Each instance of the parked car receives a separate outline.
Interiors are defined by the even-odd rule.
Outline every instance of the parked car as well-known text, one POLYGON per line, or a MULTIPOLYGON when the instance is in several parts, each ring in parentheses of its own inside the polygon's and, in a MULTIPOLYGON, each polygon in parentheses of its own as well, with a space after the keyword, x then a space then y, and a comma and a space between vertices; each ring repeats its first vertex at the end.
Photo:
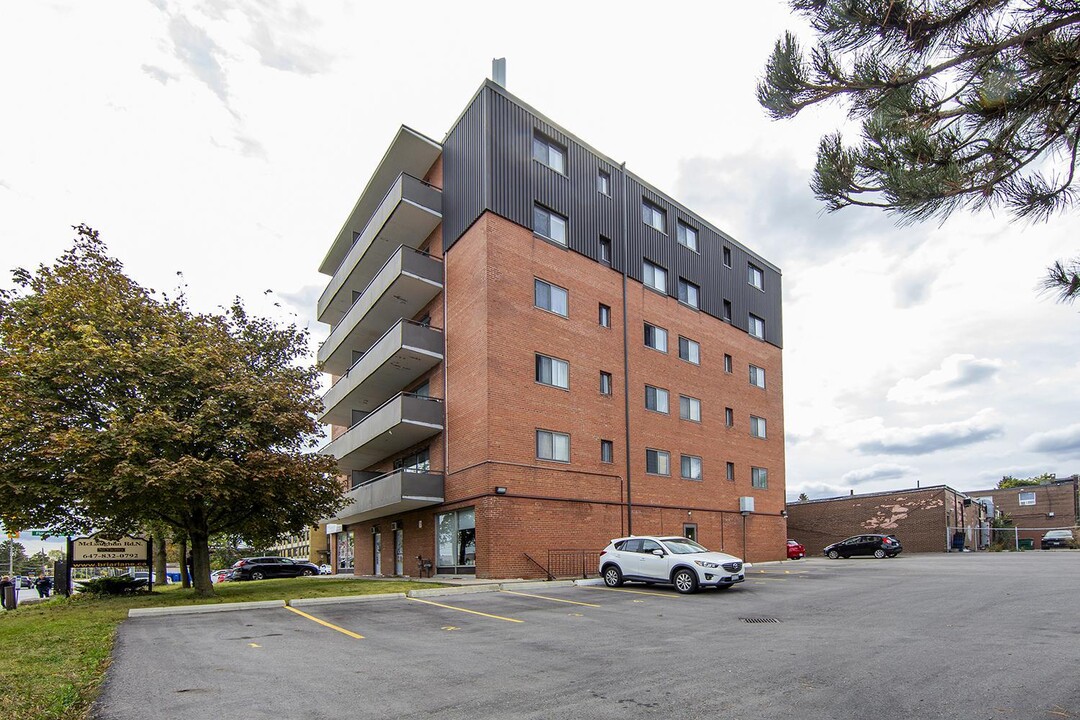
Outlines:
POLYGON ((32 579, 28 576, 19 576, 16 578, 19 582, 20 588, 29 588, 33 587, 34 583, 32 579))
POLYGON ((1041 549, 1045 550, 1053 548, 1070 548, 1075 546, 1074 536, 1071 530, 1050 530, 1044 534, 1041 540, 1041 549))
POLYGON ((787 539, 787 555, 788 559, 800 559, 805 557, 806 553, 805 546, 793 539, 787 539))
POLYGON ((219 583, 228 580, 231 574, 231 570, 227 569, 223 569, 211 572, 211 579, 212 583, 219 583))
POLYGON ((835 559, 839 557, 847 558, 860 555, 878 558, 894 557, 902 551, 902 545, 895 536, 889 535, 872 534, 853 536, 824 548, 824 554, 831 559, 835 559))
MULTIPOLYGON (((126 573, 134 579, 148 581, 150 577, 150 573, 147 571, 135 571, 135 572, 126 573)), ((156 573, 153 574, 153 581, 154 585, 161 584, 156 573)), ((166 574, 166 584, 171 584, 172 582, 166 574)))
POLYGON ((608 587, 618 587, 625 581, 672 584, 679 593, 689 594, 709 585, 723 590, 744 581, 745 566, 741 559, 721 552, 712 552, 695 542, 684 537, 633 536, 615 539, 599 554, 599 573, 608 587))
POLYGON ((262 557, 243 558, 231 566, 230 580, 258 580, 274 578, 306 576, 311 576, 319 574, 319 567, 309 562, 298 562, 286 557, 266 556, 262 557))

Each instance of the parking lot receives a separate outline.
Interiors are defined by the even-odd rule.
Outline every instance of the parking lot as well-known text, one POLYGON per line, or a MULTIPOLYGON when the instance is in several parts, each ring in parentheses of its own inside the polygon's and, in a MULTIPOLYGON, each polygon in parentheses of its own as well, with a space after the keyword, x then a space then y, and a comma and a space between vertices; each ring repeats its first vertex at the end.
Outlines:
POLYGON ((96 716, 106 720, 188 717, 265 718, 427 718, 480 720, 490 718, 916 718, 1080 718, 1080 551, 1032 553, 909 555, 890 560, 817 558, 754 567, 745 583, 726 592, 711 590, 685 597, 663 587, 566 587, 304 607, 300 613, 284 608, 128 619, 122 626, 96 716))

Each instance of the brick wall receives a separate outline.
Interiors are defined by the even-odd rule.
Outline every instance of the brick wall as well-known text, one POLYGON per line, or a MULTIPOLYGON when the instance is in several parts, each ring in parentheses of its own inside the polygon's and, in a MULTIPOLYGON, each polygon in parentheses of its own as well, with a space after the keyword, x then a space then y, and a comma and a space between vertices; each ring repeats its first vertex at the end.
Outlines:
POLYGON ((994 501, 995 510, 1005 513, 1010 517, 1017 528, 1034 528, 1029 530, 1019 530, 1018 534, 1020 538, 1032 539, 1035 543, 1035 548, 1039 548, 1039 541, 1047 529, 1076 527, 1078 519, 1076 513, 1078 479, 1074 477, 1043 485, 1004 489, 992 489, 969 492, 972 497, 991 496, 994 501), (1035 505, 1020 505, 1020 493, 1035 493, 1035 505))

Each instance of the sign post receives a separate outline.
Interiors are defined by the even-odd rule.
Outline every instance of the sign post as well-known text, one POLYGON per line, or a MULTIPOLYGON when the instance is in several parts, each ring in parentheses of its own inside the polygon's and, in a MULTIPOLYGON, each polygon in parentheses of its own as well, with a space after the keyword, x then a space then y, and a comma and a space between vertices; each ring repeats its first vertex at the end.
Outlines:
POLYGON ((106 537, 99 534, 93 536, 69 539, 67 545, 67 585, 71 587, 71 571, 74 566, 117 566, 146 565, 148 572, 148 591, 153 589, 152 540, 134 536, 106 537))

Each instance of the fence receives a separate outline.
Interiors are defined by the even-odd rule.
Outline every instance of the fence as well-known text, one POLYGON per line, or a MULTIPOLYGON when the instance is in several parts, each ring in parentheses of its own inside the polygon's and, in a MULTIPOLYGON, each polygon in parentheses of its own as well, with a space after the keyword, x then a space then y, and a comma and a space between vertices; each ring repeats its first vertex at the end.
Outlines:
POLYGON ((546 572, 557 578, 565 578, 576 577, 585 578, 598 575, 598 568, 600 551, 594 550, 566 549, 556 549, 548 551, 546 572))
POLYGON ((1021 538, 1020 533, 1034 533, 1040 536, 1050 530, 1069 530, 1076 534, 1076 529, 1071 527, 1051 528, 1036 528, 1014 527, 997 528, 985 526, 981 527, 946 527, 946 547, 953 551, 997 549, 1009 549, 1014 550, 1033 549, 1039 541, 1031 538, 1021 538))

